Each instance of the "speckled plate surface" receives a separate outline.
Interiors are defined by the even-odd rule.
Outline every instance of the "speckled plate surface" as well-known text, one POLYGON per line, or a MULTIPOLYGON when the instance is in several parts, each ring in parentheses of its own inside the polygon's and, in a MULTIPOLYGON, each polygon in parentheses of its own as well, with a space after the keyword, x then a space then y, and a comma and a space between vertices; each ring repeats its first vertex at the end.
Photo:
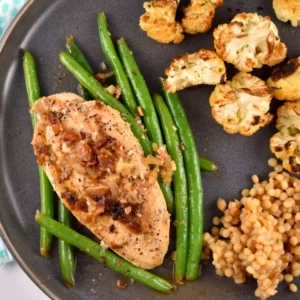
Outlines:
MULTIPOLYGON (((252 279, 241 285, 235 285, 231 279, 217 277, 211 263, 205 262, 202 266, 202 275, 197 281, 183 285, 171 296, 162 295, 137 283, 130 284, 126 291, 120 291, 116 286, 116 280, 122 277, 84 254, 79 253, 76 275, 76 287, 69 291, 61 281, 56 244, 53 248, 51 260, 42 258, 39 253, 39 227, 34 221, 34 215, 39 206, 39 188, 37 168, 31 145, 32 131, 22 70, 22 49, 28 48, 36 58, 42 94, 49 95, 57 92, 70 91, 76 92, 76 81, 60 67, 57 55, 60 50, 64 49, 65 37, 71 33, 75 36, 79 44, 85 51, 95 70, 99 70, 99 65, 104 59, 100 46, 97 31, 97 13, 102 11, 106 13, 113 38, 125 37, 134 53, 146 80, 152 92, 160 92, 158 77, 163 75, 165 69, 175 55, 197 51, 200 47, 213 49, 212 30, 203 35, 189 36, 179 45, 162 45, 148 38, 138 25, 140 16, 144 11, 142 5, 143 1, 131 0, 124 1, 116 0, 71 0, 39 1, 30 1, 19 15, 2 42, 0 49, 0 206, 1 232, 12 252, 24 270, 39 287, 53 299, 168 299, 203 299, 207 300, 228 299, 254 299, 255 283, 252 279)), ((269 148, 269 139, 275 131, 274 123, 262 129, 251 137, 244 137, 237 135, 229 135, 212 119, 208 99, 213 87, 197 87, 180 93, 198 144, 199 154, 209 157, 217 162, 219 170, 212 174, 202 174, 205 194, 205 229, 210 229, 212 217, 218 213, 215 206, 215 200, 219 197, 229 200, 240 197, 241 189, 251 186, 251 175, 257 172, 262 178, 270 172, 266 162, 271 155, 269 148)), ((213 27, 220 23, 229 22, 237 12, 258 12, 263 15, 269 15, 279 28, 280 35, 288 47, 288 56, 300 55, 300 29, 294 28, 277 20, 272 9, 272 0, 265 1, 257 0, 247 1, 225 0, 225 5, 218 9, 213 27)), ((300 298, 289 292, 287 284, 282 284, 274 300, 283 299, 290 300, 300 298)), ((166 257, 164 265, 153 271, 168 278, 172 278, 172 262, 166 257)), ((267 68, 255 72, 265 79, 271 70, 267 68)))

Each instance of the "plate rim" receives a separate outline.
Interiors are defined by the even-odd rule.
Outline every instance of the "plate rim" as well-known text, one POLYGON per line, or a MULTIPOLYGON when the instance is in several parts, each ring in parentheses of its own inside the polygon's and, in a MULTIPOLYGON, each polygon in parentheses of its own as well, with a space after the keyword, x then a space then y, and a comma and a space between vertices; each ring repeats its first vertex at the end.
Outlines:
MULTIPOLYGON (((51 290, 41 283, 34 273, 33 273, 29 267, 23 260, 19 255, 13 244, 9 238, 8 231, 5 227, 1 219, 0 220, 0 230, 1 238, 4 240, 5 244, 17 263, 34 284, 47 296, 51 299, 55 300, 59 300, 59 298, 51 292, 51 290)), ((5 32, 0 42, 0 57, 2 53, 9 37, 11 36, 12 32, 20 20, 27 12, 30 8, 37 0, 28 0, 20 10, 5 32)), ((5 187, 5 182, 4 185, 5 187)))

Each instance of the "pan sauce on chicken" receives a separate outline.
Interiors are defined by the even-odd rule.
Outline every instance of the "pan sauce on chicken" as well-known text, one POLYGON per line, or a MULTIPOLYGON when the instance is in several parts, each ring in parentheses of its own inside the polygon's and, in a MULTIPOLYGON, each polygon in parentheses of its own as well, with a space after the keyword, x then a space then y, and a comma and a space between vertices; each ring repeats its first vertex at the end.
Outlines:
POLYGON ((149 269, 161 264, 169 244, 169 232, 170 220, 163 195, 156 181, 150 180, 151 170, 145 161, 142 149, 138 141, 131 132, 129 124, 125 122, 117 111, 96 101, 85 102, 79 96, 69 93, 64 93, 42 98, 36 102, 30 111, 37 113, 38 121, 32 142, 38 163, 42 165, 59 197, 76 218, 108 246, 121 256, 139 267, 149 269))

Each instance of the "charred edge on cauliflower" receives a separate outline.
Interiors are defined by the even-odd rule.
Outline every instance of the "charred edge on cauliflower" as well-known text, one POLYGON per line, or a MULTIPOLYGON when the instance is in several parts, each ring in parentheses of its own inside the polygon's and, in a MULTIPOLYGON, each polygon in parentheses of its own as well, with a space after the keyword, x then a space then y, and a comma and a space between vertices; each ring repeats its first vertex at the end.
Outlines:
POLYGON ((275 82, 279 81, 281 79, 286 78, 290 76, 296 72, 300 65, 299 59, 297 58, 292 58, 290 59, 276 67, 273 71, 271 77, 271 79, 275 82))
POLYGON ((273 117, 269 112, 270 104, 272 97, 272 90, 267 87, 264 81, 247 73, 238 73, 233 77, 232 81, 229 81, 225 84, 221 84, 217 85, 210 98, 210 104, 212 108, 212 116, 219 124, 223 125, 225 132, 232 134, 239 133, 246 136, 250 136, 260 128, 268 124, 272 121, 273 117))
POLYGON ((300 164, 296 162, 296 158, 297 159, 295 156, 290 156, 289 158, 289 162, 291 166, 293 172, 295 173, 299 173, 300 171, 300 164))
POLYGON ((260 16, 256 13, 242 13, 235 16, 233 20, 228 24, 219 25, 214 31, 214 42, 216 50, 220 57, 229 63, 231 63, 239 70, 243 72, 250 72, 255 68, 260 68, 265 64, 271 66, 273 66, 281 62, 285 59, 287 50, 286 46, 280 40, 276 26, 269 17, 264 17, 260 16))
POLYGON ((282 164, 285 169, 292 173, 300 174, 300 104, 299 100, 294 102, 287 102, 278 109, 277 114, 278 117, 276 126, 279 132, 274 135, 270 140, 270 145, 271 151, 275 154, 277 158, 282 160, 282 164))

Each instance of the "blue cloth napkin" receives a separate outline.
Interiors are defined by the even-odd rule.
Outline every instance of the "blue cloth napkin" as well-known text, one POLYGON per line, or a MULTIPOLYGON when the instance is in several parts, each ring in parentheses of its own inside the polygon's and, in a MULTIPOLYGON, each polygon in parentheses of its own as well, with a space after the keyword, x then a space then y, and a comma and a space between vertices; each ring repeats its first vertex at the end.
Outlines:
POLYGON ((0 0, 0 39, 1 39, 5 31, 19 11, 27 1, 28 0, 0 0))
MULTIPOLYGON (((19 11, 27 1, 28 0, 0 0, 0 40, 2 39, 3 35, 10 24, 19 11)), ((12 256, 7 249, 3 241, 0 236, 0 267, 4 266, 5 264, 10 262, 14 260, 12 256)))

